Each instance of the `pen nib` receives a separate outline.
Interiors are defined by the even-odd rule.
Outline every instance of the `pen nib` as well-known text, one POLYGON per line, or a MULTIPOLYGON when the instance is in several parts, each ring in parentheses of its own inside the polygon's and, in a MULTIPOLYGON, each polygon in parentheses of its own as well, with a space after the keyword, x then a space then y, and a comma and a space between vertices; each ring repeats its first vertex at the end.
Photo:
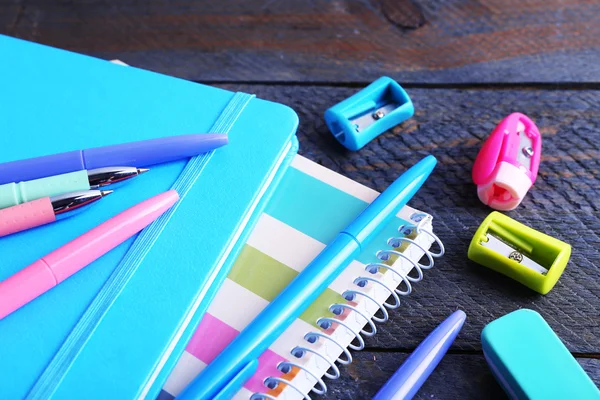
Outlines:
POLYGON ((145 168, 137 168, 137 174, 139 175, 149 171, 149 169, 145 168))
POLYGON ((113 190, 105 190, 101 191, 102 198, 103 197, 104 197, 114 192, 113 190))

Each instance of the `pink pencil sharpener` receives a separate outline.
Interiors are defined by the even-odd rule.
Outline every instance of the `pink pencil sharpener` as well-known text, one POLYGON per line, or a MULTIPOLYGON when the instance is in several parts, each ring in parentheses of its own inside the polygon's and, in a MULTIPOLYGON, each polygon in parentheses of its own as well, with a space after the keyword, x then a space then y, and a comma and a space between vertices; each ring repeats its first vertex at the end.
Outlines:
POLYGON ((477 193, 482 202, 494 209, 502 211, 513 210, 519 205, 530 188, 536 180, 541 156, 541 136, 537 127, 528 117, 520 113, 512 113, 501 121, 484 144, 476 158, 472 172, 473 181, 477 186, 477 193))

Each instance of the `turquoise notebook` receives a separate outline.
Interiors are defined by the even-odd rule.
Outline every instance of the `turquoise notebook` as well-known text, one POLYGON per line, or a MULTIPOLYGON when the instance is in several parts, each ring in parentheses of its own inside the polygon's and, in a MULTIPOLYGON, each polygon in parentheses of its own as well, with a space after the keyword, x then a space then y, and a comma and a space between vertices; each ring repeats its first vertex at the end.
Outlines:
POLYGON ((132 205, 181 183, 182 171, 198 177, 146 253, 129 253, 130 248, 140 248, 134 237, 56 287, 0 321, 0 398, 115 398, 156 397, 221 283, 297 149, 297 116, 291 109, 271 102, 146 71, 6 37, 0 35, 0 88, 0 163, 54 153, 186 133, 228 132, 230 144, 187 165, 187 160, 161 165, 120 187, 85 213, 56 223, 0 239, 0 281, 48 253, 132 205))

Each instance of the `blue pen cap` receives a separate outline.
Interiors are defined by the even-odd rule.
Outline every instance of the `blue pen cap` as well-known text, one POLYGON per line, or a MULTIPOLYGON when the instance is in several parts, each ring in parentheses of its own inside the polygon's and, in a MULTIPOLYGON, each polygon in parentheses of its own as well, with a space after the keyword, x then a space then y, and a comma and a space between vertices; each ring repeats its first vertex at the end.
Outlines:
POLYGON ((328 127, 336 139, 343 145, 350 150, 356 151, 362 148, 377 136, 408 119, 414 114, 414 105, 405 90, 395 81, 388 77, 381 77, 357 93, 325 111, 325 119, 328 127))

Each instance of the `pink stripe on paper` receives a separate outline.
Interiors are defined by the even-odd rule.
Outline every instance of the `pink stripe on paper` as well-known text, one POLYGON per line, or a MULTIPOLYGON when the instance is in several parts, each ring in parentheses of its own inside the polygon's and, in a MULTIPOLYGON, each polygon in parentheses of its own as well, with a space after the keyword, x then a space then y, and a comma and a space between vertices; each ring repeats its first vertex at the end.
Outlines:
POLYGON ((269 390, 264 384, 264 380, 269 377, 279 377, 283 374, 276 368, 279 363, 286 360, 270 350, 266 350, 259 358, 259 365, 256 372, 246 383, 244 387, 253 392, 265 392, 269 390))
MULTIPOLYGON (((196 331, 187 346, 186 351, 195 357, 207 364, 211 362, 235 337, 239 332, 235 329, 212 315, 206 312, 196 331)), ((253 392, 264 392, 268 390, 263 383, 266 378, 271 376, 278 377, 283 375, 276 367, 281 362, 286 360, 270 350, 266 350, 259 358, 259 365, 257 371, 244 386, 244 387, 253 392)))
POLYGON ((205 363, 209 364, 235 337, 240 332, 208 313, 206 312, 192 338, 186 347, 186 351, 205 363))

